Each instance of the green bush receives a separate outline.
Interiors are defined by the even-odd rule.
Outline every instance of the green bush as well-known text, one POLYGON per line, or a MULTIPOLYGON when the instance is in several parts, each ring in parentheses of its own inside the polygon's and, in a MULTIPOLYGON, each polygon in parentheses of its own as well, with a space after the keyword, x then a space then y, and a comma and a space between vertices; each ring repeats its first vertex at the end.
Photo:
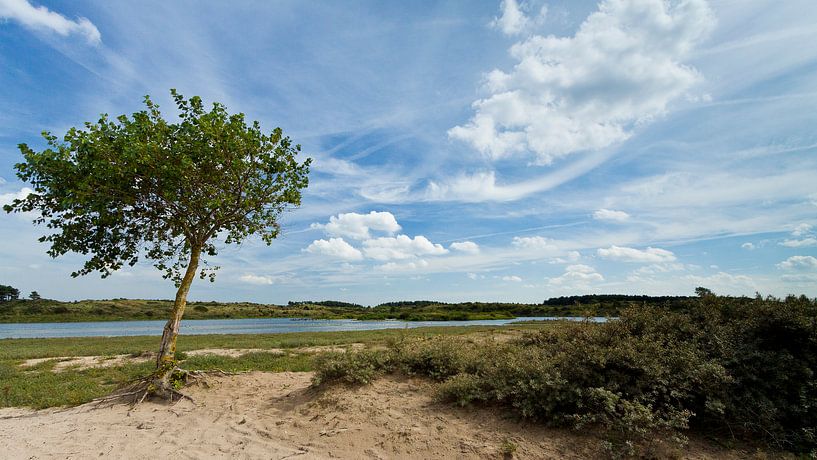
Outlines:
POLYGON ((317 371, 312 379, 313 385, 317 386, 328 382, 341 382, 351 384, 367 384, 385 372, 393 371, 393 354, 379 351, 361 351, 359 352, 337 353, 326 353, 318 356, 316 363, 317 371))
POLYGON ((440 381, 439 394, 444 399, 461 404, 477 403, 508 406, 520 415, 554 426, 593 427, 604 430, 612 447, 621 453, 633 453, 636 447, 651 449, 667 440, 683 441, 682 433, 690 428, 722 435, 762 441, 775 448, 806 453, 817 447, 817 302, 803 297, 775 298, 728 298, 705 293, 685 311, 671 311, 654 307, 625 309, 619 319, 603 324, 571 323, 533 333, 511 343, 475 342, 460 338, 445 337, 394 343, 387 351, 337 354, 318 363, 316 382, 368 383, 382 373, 395 371, 427 376, 440 381))

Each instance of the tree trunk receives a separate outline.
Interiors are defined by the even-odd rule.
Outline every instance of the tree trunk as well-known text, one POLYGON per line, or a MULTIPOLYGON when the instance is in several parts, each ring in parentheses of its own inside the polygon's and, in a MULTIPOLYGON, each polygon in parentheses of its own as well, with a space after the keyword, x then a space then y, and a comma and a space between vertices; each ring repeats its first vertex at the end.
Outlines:
POLYGON ((187 302, 187 297, 191 284, 197 273, 201 249, 195 246, 191 248, 190 260, 184 276, 179 287, 175 298, 174 305, 171 317, 164 327, 160 349, 157 358, 157 370, 160 375, 164 370, 166 375, 157 376, 165 380, 168 378, 170 373, 175 366, 175 359, 176 343, 179 331, 180 324, 187 302))

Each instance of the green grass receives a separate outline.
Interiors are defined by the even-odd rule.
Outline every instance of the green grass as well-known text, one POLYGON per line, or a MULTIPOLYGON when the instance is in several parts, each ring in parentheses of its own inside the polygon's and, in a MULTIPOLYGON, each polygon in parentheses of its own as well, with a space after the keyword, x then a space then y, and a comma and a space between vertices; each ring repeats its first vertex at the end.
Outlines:
MULTIPOLYGON (((38 339, 0 339, 0 407, 25 407, 40 408, 77 405, 105 395, 127 382, 150 373, 154 369, 151 362, 81 370, 70 369, 57 373, 51 371, 58 359, 48 360, 33 367, 20 367, 25 359, 78 356, 105 356, 121 354, 137 354, 158 349, 160 337, 156 336, 137 336, 133 337, 93 337, 38 339)), ((400 338, 418 338, 448 335, 479 334, 483 336, 513 330, 537 330, 554 325, 514 325, 502 327, 438 327, 368 331, 330 332, 305 332, 281 334, 180 336, 178 342, 179 355, 186 358, 181 366, 188 369, 220 369, 226 371, 310 371, 315 369, 315 354, 297 352, 300 347, 343 345, 360 342, 370 346, 382 345, 400 338), (210 355, 185 357, 183 352, 205 348, 293 349, 292 353, 283 354, 262 352, 250 353, 237 358, 210 355)))

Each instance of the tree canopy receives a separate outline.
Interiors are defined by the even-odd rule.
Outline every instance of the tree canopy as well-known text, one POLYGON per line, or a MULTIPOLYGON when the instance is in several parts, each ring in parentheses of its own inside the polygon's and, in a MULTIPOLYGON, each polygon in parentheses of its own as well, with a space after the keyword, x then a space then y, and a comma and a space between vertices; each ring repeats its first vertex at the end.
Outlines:
POLYGON ((7 285, 0 285, 0 302, 14 300, 18 299, 19 295, 19 290, 11 286, 7 285))
POLYGON ((157 105, 145 96, 146 110, 112 120, 105 114, 95 123, 85 123, 85 129, 70 128, 62 141, 48 132, 42 133, 50 148, 37 152, 25 144, 19 146, 25 161, 16 165, 19 177, 32 185, 35 192, 4 207, 7 212, 38 211, 36 221, 55 231, 39 240, 50 243, 49 255, 56 257, 72 251, 90 256, 83 267, 71 275, 76 276, 98 271, 105 277, 125 264, 134 265, 143 256, 153 260, 157 266, 178 283, 192 247, 212 256, 217 253, 212 237, 223 237, 225 243, 239 243, 250 234, 259 234, 268 245, 279 233, 278 217, 289 206, 299 206, 301 199, 300 190, 308 185, 309 159, 300 164, 295 157, 301 149, 277 128, 270 134, 263 133, 258 122, 247 124, 242 113, 230 115, 222 104, 214 103, 210 111, 206 111, 199 96, 186 100, 173 89, 172 94, 180 113, 180 123, 169 123, 164 120, 157 105))

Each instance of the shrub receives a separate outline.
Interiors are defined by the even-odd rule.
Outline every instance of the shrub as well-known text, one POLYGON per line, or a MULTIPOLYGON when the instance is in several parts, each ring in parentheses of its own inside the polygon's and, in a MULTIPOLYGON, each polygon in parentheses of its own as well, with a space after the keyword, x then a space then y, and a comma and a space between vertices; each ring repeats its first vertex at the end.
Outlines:
POLYGON ((393 370, 393 363, 392 354, 384 351, 362 351, 358 352, 338 353, 328 353, 318 356, 316 363, 316 372, 312 380, 313 385, 317 386, 330 382, 341 382, 349 384, 367 384, 383 373, 393 370))
POLYGON ((713 433, 765 441, 768 446, 806 453, 817 447, 817 302, 803 297, 754 299, 721 297, 709 294, 691 303, 685 312, 649 307, 625 309, 619 319, 604 324, 570 323, 532 333, 512 343, 475 342, 460 338, 442 337, 391 344, 389 351, 352 353, 328 357, 318 363, 317 383, 336 381, 367 383, 382 373, 395 371, 427 376, 441 382, 439 393, 442 398, 462 405, 474 403, 506 405, 522 416, 555 426, 596 427, 606 432, 610 446, 619 453, 633 453, 638 446, 653 448, 667 439, 683 442, 682 433, 690 427, 713 433))

